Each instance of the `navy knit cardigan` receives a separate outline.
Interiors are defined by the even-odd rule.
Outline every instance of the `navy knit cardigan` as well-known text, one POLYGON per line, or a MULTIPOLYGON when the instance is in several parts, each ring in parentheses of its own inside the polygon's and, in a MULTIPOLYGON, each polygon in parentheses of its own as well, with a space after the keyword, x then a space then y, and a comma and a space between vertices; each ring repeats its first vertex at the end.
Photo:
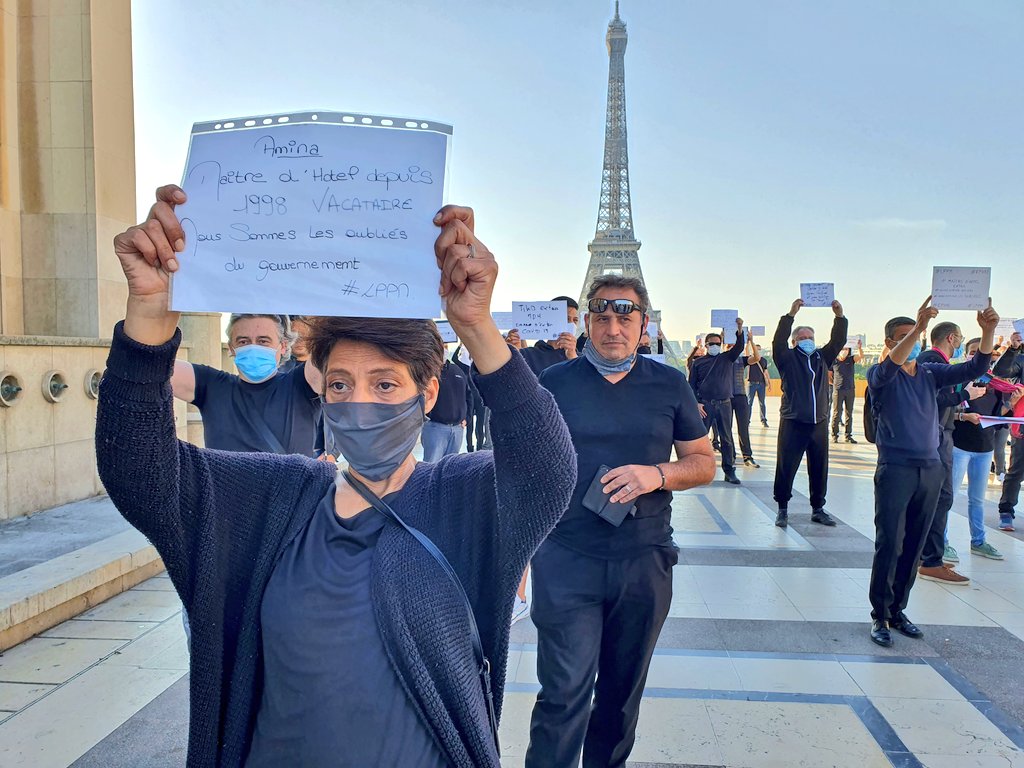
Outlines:
MULTIPOLYGON (((188 766, 243 766, 250 745, 262 689, 261 600, 274 566, 287 544, 305 525, 335 478, 333 466, 303 457, 207 450, 176 440, 170 379, 181 332, 161 347, 144 346, 127 337, 118 324, 100 391, 96 443, 99 471, 109 495, 125 518, 153 542, 189 615, 192 630, 188 766)), ((473 606, 485 651, 492 663, 492 684, 500 714, 506 667, 512 597, 527 562, 566 509, 576 481, 576 459, 569 433, 550 394, 541 387, 518 353, 498 372, 475 378, 490 411, 494 451, 451 456, 436 464, 419 464, 393 504, 398 513, 433 539, 454 566, 473 606)), ((374 557, 371 590, 377 625, 398 678, 449 763, 468 768, 499 765, 471 646, 465 609, 449 581, 423 547, 403 530, 390 526, 382 531, 374 557)))

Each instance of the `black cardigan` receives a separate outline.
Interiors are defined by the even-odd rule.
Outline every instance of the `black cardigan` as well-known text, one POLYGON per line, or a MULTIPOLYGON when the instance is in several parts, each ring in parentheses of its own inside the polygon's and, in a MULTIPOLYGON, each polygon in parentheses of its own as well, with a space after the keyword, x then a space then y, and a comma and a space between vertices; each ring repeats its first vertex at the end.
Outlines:
MULTIPOLYGON (((197 448, 176 438, 169 380, 181 334, 158 348, 131 341, 117 325, 99 398, 96 444, 100 476, 119 511, 155 544, 189 615, 192 630, 188 766, 242 766, 250 745, 262 688, 260 608, 264 588, 284 547, 303 527, 334 479, 334 466, 299 456, 224 452, 197 448)), ((393 504, 398 513, 433 539, 454 566, 471 601, 492 668, 492 685, 500 712, 505 675, 512 597, 528 560, 564 512, 576 482, 575 454, 568 431, 550 394, 544 390, 516 352, 508 365, 475 381, 491 410, 494 451, 450 456, 436 464, 419 464, 393 504)), ((447 759, 456 766, 499 766, 469 640, 468 619, 452 586, 423 547, 405 532, 391 526, 381 534, 374 561, 371 588, 378 628, 400 681, 447 759)))

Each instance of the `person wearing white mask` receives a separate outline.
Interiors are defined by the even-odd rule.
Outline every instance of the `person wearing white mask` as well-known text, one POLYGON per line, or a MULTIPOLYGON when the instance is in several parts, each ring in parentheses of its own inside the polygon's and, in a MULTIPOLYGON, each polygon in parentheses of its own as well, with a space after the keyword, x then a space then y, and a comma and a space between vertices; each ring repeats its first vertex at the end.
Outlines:
POLYGON ((286 315, 252 314, 232 314, 227 327, 228 346, 239 373, 235 375, 209 366, 180 360, 175 362, 171 383, 174 396, 197 407, 203 418, 205 447, 227 451, 314 455, 320 410, 319 393, 320 376, 310 361, 282 370, 282 360, 287 360, 294 337, 286 315))
POLYGON ((808 326, 793 327, 796 314, 805 303, 797 298, 788 314, 782 315, 773 340, 773 358, 780 375, 783 394, 780 412, 780 425, 777 444, 777 460, 774 487, 774 498, 778 506, 776 525, 785 528, 788 524, 788 507, 796 474, 806 454, 810 501, 812 509, 811 521, 826 526, 835 526, 835 520, 825 511, 828 471, 829 370, 847 341, 848 322, 838 301, 833 301, 831 306, 835 317, 828 344, 819 349, 815 343, 814 329, 808 326))
POLYGON ((96 436, 98 471, 116 507, 157 549, 192 621, 188 765, 231 768, 297 765, 500 768, 497 734, 507 662, 509 619, 516 584, 528 560, 567 508, 577 477, 571 438, 552 396, 502 338, 489 309, 499 266, 474 231, 472 209, 446 205, 432 220, 441 231, 427 259, 436 260, 448 320, 473 356, 480 393, 492 407, 494 451, 448 456, 435 464, 417 462, 412 452, 438 393, 444 346, 431 320, 319 317, 310 321, 309 350, 320 376, 327 441, 349 462, 346 472, 307 457, 205 450, 176 440, 169 382, 179 342, 178 314, 169 310, 169 284, 186 241, 174 208, 187 200, 182 189, 161 187, 148 221, 117 236, 113 242, 130 290, 126 318, 116 326, 99 397, 96 436))

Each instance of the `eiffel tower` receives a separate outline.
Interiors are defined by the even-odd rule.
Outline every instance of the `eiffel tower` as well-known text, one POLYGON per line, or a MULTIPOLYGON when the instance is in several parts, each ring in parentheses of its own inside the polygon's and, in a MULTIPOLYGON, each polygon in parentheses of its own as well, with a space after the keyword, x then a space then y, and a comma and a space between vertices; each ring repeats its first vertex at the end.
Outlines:
MULTIPOLYGON (((634 236, 631 205, 628 164, 624 58, 627 42, 626 26, 619 16, 619 4, 616 0, 614 17, 609 24, 606 39, 610 62, 609 69, 605 143, 599 208, 595 237, 588 245, 590 258, 581 295, 580 306, 584 308, 587 290, 594 279, 605 274, 618 274, 643 279, 638 253, 641 244, 634 236)), ((651 312, 651 319, 660 323, 660 312, 651 312)))

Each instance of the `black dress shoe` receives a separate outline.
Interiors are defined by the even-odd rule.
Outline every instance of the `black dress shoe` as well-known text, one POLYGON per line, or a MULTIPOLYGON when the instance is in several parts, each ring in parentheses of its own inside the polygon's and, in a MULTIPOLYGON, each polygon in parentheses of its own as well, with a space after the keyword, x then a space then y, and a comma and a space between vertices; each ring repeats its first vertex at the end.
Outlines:
POLYGON ((740 485, 741 483, 738 477, 736 477, 735 473, 725 473, 725 482, 735 485, 740 485))
POLYGON ((885 647, 892 647, 893 642, 888 623, 881 620, 874 620, 872 626, 870 634, 872 641, 878 645, 885 647))
POLYGON ((834 435, 832 439, 833 444, 838 444, 839 440, 838 436, 836 435, 834 435))
POLYGON ((890 624, 891 628, 910 638, 918 639, 923 638, 924 632, 909 620, 904 613, 900 612, 891 620, 890 624))
POLYGON ((823 509, 817 509, 812 512, 811 521, 825 526, 832 527, 836 526, 836 521, 823 509))
POLYGON ((777 514, 775 525, 781 528, 786 528, 788 525, 788 509, 780 509, 777 514))
POLYGON ((846 439, 846 443, 851 444, 857 444, 858 442, 852 436, 848 436, 846 439))

